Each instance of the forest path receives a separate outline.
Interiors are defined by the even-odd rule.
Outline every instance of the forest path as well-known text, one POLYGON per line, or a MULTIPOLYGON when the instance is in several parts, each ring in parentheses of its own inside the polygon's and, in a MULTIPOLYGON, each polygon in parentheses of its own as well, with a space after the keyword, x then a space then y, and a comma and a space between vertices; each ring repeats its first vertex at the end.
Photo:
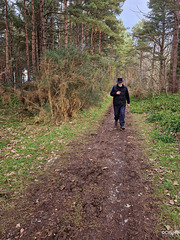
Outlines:
POLYGON ((83 142, 72 143, 70 154, 65 154, 66 162, 62 167, 54 167, 51 174, 43 177, 39 183, 27 193, 23 208, 17 209, 18 214, 22 217, 26 216, 25 220, 19 226, 17 221, 11 224, 8 231, 1 239, 22 239, 26 240, 37 239, 73 239, 81 240, 85 239, 90 240, 131 240, 162 239, 155 234, 156 221, 154 215, 153 199, 145 190, 150 187, 147 182, 141 176, 144 169, 148 168, 147 162, 143 160, 142 150, 136 137, 137 135, 132 120, 131 113, 126 112, 126 131, 120 131, 119 128, 114 127, 113 113, 113 109, 111 108, 96 134, 91 134, 89 143, 82 147, 83 142))

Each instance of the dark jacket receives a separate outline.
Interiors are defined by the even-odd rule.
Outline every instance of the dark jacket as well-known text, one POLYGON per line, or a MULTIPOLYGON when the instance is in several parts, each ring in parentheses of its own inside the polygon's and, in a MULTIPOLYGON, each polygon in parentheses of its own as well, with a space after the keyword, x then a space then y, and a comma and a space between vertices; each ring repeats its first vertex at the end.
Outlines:
POLYGON ((130 103, 130 99, 128 90, 126 86, 122 85, 122 87, 119 87, 117 83, 116 85, 114 85, 110 93, 111 96, 113 96, 113 104, 116 105, 122 105, 126 104, 126 100, 129 105, 130 103), (120 95, 117 95, 116 92, 117 92, 119 91, 121 92, 120 95))

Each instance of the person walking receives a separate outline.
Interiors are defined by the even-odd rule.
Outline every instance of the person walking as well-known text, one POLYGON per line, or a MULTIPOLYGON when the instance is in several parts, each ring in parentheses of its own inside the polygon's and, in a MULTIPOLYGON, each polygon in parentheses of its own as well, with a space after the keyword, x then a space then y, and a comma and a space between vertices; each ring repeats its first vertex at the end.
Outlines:
POLYGON ((125 125, 125 117, 126 101, 129 108, 130 104, 130 99, 128 89, 123 83, 123 78, 118 78, 117 80, 117 84, 113 86, 112 91, 111 89, 110 95, 113 96, 114 115, 115 123, 115 125, 116 127, 119 119, 120 129, 121 130, 125 130, 124 123, 125 125))

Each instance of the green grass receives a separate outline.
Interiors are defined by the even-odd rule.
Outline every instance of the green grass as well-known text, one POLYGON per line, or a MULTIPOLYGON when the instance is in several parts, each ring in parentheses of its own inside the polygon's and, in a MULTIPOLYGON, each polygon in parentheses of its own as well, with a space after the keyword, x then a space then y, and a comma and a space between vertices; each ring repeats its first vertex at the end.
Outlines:
POLYGON ((8 192, 16 192, 30 183, 32 178, 35 178, 37 174, 41 174, 44 170, 48 168, 48 164, 50 164, 57 159, 60 158, 61 153, 68 144, 69 143, 79 138, 83 137, 89 133, 95 131, 99 125, 99 119, 100 121, 111 102, 111 97, 107 97, 100 107, 92 107, 88 110, 80 112, 68 122, 62 122, 61 125, 49 125, 35 124, 32 117, 27 116, 25 117, 20 116, 15 108, 4 107, 0 109, 1 116, 0 121, 0 130, 1 134, 0 147, 1 156, 0 165, 0 199, 1 201, 8 196, 8 192))
MULTIPOLYGON (((161 226, 159 231, 167 231, 166 226, 170 226, 170 231, 180 230, 179 214, 180 200, 180 187, 180 173, 179 150, 179 142, 178 135, 180 130, 179 125, 180 94, 173 95, 168 98, 163 95, 156 96, 155 98, 147 98, 142 100, 134 99, 133 100, 131 105, 134 118, 137 124, 141 137, 143 136, 145 153, 151 166, 151 169, 147 171, 146 177, 153 182, 155 198, 160 199, 158 203, 161 212, 159 218, 160 218, 161 226)), ((169 239, 180 239, 179 235, 173 235, 175 236, 168 235, 169 239)))

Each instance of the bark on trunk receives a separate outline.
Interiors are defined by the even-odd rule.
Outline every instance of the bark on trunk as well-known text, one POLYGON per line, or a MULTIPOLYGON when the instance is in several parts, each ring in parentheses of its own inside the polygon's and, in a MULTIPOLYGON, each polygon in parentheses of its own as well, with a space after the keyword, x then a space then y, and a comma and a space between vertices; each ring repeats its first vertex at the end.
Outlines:
POLYGON ((34 0, 31 0, 32 12, 32 64, 33 74, 35 74, 36 70, 36 60, 35 45, 35 19, 34 4, 34 0))
POLYGON ((61 36, 60 31, 59 29, 58 42, 58 46, 60 49, 61 45, 61 36))
POLYGON ((83 45, 84 31, 84 27, 82 23, 81 28, 81 50, 83 50, 83 45))
POLYGON ((26 53, 27 67, 27 77, 28 79, 26 80, 30 81, 30 70, 29 57, 29 53, 28 40, 28 36, 27 25, 26 10, 26 4, 25 6, 26 1, 24 0, 24 14, 25 28, 26 45, 26 53))
POLYGON ((67 9, 67 0, 64 0, 64 35, 65 33, 64 39, 64 43, 66 49, 68 45, 68 28, 67 15, 66 11, 67 9))
POLYGON ((86 34, 85 38, 86 46, 86 51, 88 51, 88 29, 86 25, 86 34))
POLYGON ((151 78, 149 84, 149 88, 151 89, 152 88, 153 90, 154 86, 154 74, 155 60, 155 56, 156 44, 154 41, 153 54, 152 59, 152 63, 151 78))
POLYGON ((76 40, 77 44, 77 47, 79 47, 80 41, 80 28, 78 23, 77 26, 77 42, 76 40))
MULTIPOLYGON (((111 46, 110 51, 110 58, 112 62, 113 56, 113 46, 111 46)), ((112 66, 110 62, 110 80, 113 81, 112 70, 112 66)))
POLYGON ((72 24, 70 20, 69 25, 69 42, 72 46, 72 24))
POLYGON ((163 25, 163 29, 161 42, 160 51, 160 66, 159 79, 160 87, 160 91, 163 91, 165 88, 164 84, 165 76, 163 77, 164 74, 163 73, 164 55, 164 51, 165 35, 165 16, 164 14, 163 25))
POLYGON ((91 36, 91 53, 93 53, 93 29, 92 27, 91 36))
POLYGON ((19 80, 18 71, 18 59, 17 52, 15 52, 15 83, 17 88, 18 86, 18 78, 19 80))
POLYGON ((8 16, 8 7, 7 0, 5 1, 6 11, 6 82, 9 82, 9 40, 8 35, 9 37, 8 33, 9 35, 8 16))
POLYGON ((101 29, 99 32, 99 54, 101 51, 101 37, 102 39, 101 33, 101 29))
POLYGON ((53 0, 52 5, 52 48, 54 51, 54 13, 55 5, 54 0, 53 0))
POLYGON ((76 29, 77 31, 77 27, 74 23, 73 26, 73 44, 75 48, 77 45, 77 34, 76 29))
POLYGON ((11 61, 10 66, 10 75, 11 85, 14 89, 14 81, 13 68, 13 64, 14 60, 12 60, 13 58, 13 41, 11 33, 10 35, 10 43, 11 41, 10 48, 10 57, 11 61))
MULTIPOLYGON (((59 22, 58 29, 59 32, 58 33, 58 47, 61 48, 61 25, 59 22)), ((63 10, 62 9, 62 0, 61 1, 61 5, 60 3, 59 10, 61 14, 63 10)))
MULTIPOLYGON (((70 19, 69 26, 69 41, 72 46, 72 24, 70 19)), ((72 1, 70 0, 69 1, 69 5, 71 6, 72 5, 72 1)))
POLYGON ((143 76, 143 53, 145 52, 141 51, 140 56, 140 76, 141 82, 142 84, 143 76))
POLYGON ((45 25, 44 10, 44 0, 40 0, 40 9, 41 25, 41 29, 42 37, 41 35, 42 41, 42 56, 44 56, 46 48, 46 40, 45 25))
POLYGON ((18 84, 21 89, 22 85, 22 53, 23 52, 19 51, 19 77, 18 81, 19 79, 18 84))
MULTIPOLYGON (((172 50, 171 55, 172 73, 172 92, 174 93, 178 91, 177 71, 177 67, 178 49, 178 44, 179 26, 180 18, 179 9, 177 8, 178 9, 174 10, 174 26, 173 33, 172 50)), ((176 4, 177 6, 178 7, 180 2, 179 0, 175 1, 177 2, 173 1, 175 6, 176 4)))
POLYGON ((39 51, 38 38, 38 33, 36 28, 36 40, 35 38, 36 46, 36 57, 37 67, 37 71, 41 70, 40 69, 39 58, 39 51))
POLYGON ((96 52, 97 42, 97 28, 95 28, 94 37, 94 54, 96 52))

